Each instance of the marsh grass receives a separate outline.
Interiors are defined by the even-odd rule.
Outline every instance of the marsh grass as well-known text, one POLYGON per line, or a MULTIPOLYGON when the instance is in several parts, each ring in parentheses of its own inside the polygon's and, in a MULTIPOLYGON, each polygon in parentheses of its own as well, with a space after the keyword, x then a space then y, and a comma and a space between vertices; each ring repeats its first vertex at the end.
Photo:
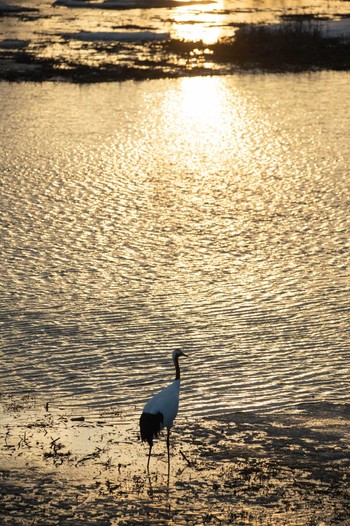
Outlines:
POLYGON ((350 65, 350 43, 340 38, 325 38, 322 34, 321 29, 313 24, 299 22, 282 24, 278 26, 252 26, 239 30, 234 38, 223 39, 212 47, 213 53, 212 60, 220 62, 231 62, 246 68, 257 66, 267 69, 282 70, 291 68, 296 69, 320 68, 333 69, 348 69, 350 65))
POLYGON ((164 43, 164 49, 169 52, 189 57, 195 53, 200 52, 208 59, 215 63, 228 63, 243 69, 250 69, 259 68, 271 70, 283 71, 292 69, 301 70, 318 68, 323 69, 350 69, 350 42, 341 38, 326 38, 315 20, 302 18, 298 20, 271 26, 245 26, 239 29, 233 37, 222 38, 216 43, 208 46, 201 41, 194 42, 173 40, 164 43))

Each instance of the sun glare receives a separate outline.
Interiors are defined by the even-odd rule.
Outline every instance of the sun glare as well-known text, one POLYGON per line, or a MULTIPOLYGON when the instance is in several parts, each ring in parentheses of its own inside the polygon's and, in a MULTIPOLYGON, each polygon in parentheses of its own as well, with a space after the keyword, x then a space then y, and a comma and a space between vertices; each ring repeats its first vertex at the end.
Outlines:
MULTIPOLYGON (((207 172, 212 172, 219 163, 224 166, 234 158, 236 163, 245 163, 254 153, 256 145, 254 141, 250 141, 251 133, 247 129, 247 108, 255 101, 245 95, 244 91, 238 87, 234 81, 217 76, 212 77, 190 77, 179 79, 175 89, 170 92, 163 102, 164 128, 164 136, 171 137, 169 144, 171 151, 173 143, 182 153, 182 162, 187 165, 189 169, 202 176, 207 172)), ((259 119, 255 125, 259 127, 259 119)))
MULTIPOLYGON (((198 160, 202 155, 202 160, 206 158, 205 166, 207 161, 212 160, 217 156, 225 155, 222 150, 227 142, 227 138, 230 137, 230 148, 235 148, 235 128, 237 128, 237 137, 241 134, 241 128, 246 127, 242 117, 242 108, 244 104, 237 89, 233 85, 228 85, 219 77, 195 77, 179 79, 178 89, 164 101, 164 115, 171 115, 176 117, 166 124, 171 128, 171 135, 180 139, 186 147, 186 152, 196 151, 198 160), (227 98, 237 98, 237 113, 227 112, 227 98)), ((194 156, 188 155, 189 160, 194 156)))
POLYGON ((216 77, 196 77, 194 78, 185 78, 181 79, 181 90, 180 111, 184 118, 201 125, 210 125, 216 128, 220 128, 224 121, 223 114, 224 110, 222 84, 216 77))
POLYGON ((195 5, 178 7, 173 18, 175 32, 174 37, 181 40, 196 41, 202 40, 205 44, 211 44, 216 42, 222 33, 223 16, 221 11, 224 7, 223 0, 219 0, 218 2, 206 5, 200 4, 197 9, 195 5), (220 9, 220 15, 218 12, 220 9))

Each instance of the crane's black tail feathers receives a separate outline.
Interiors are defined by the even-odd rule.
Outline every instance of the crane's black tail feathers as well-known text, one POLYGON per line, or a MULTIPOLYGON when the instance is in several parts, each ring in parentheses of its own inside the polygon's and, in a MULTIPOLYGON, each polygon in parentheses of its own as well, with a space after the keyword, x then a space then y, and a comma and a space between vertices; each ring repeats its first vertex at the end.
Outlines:
POLYGON ((141 441, 147 441, 150 447, 154 446, 153 445, 153 438, 157 438, 157 437, 160 432, 162 428, 163 420, 163 414, 159 412, 156 414, 147 413, 143 412, 140 418, 140 425, 141 441))

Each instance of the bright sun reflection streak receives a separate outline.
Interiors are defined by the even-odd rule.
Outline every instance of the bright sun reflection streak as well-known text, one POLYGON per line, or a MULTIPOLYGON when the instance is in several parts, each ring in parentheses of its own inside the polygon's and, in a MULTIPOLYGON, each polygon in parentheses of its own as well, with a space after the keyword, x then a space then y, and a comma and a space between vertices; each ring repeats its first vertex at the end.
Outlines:
POLYGON ((223 0, 219 0, 218 2, 206 5, 200 5, 198 9, 194 6, 185 6, 177 9, 173 19, 174 21, 174 37, 181 40, 196 41, 202 40, 205 44, 211 44, 216 42, 222 34, 222 28, 223 20, 222 9, 224 9, 224 5, 223 0), (219 10, 221 14, 217 14, 219 10))
POLYGON ((164 115, 172 115, 176 118, 172 120, 170 133, 174 134, 174 145, 180 141, 184 144, 181 149, 184 153, 183 161, 186 157, 188 169, 199 177, 203 177, 208 165, 208 161, 216 156, 223 138, 227 133, 228 120, 225 114, 225 90, 217 77, 198 77, 180 79, 178 91, 165 101, 164 115))
POLYGON ((170 109, 170 113, 176 115, 176 127, 183 138, 185 138, 189 147, 196 146, 197 150, 205 150, 207 156, 216 155, 221 147, 227 143, 227 137, 231 137, 230 145, 233 146, 235 137, 239 138, 246 126, 244 118, 246 103, 239 91, 233 85, 229 86, 222 82, 219 77, 197 77, 195 78, 184 78, 180 80, 180 90, 176 98, 168 101, 169 106, 176 104, 176 111, 170 109), (227 113, 227 98, 234 98, 236 103, 231 105, 231 113, 227 113))
POLYGON ((242 157, 246 160, 252 155, 251 146, 244 138, 248 136, 246 115, 248 103, 244 95, 232 82, 223 82, 220 77, 179 78, 178 89, 170 94, 164 101, 164 119, 165 123, 164 136, 169 137, 169 147, 168 158, 176 158, 181 150, 181 162, 184 168, 181 176, 182 184, 188 184, 192 196, 216 192, 220 190, 219 186, 226 184, 226 175, 232 172, 232 158, 238 164, 242 162, 242 157), (227 109, 227 100, 232 100, 229 113, 227 109))
POLYGON ((201 77, 195 78, 185 78, 181 79, 181 97, 179 110, 181 115, 186 119, 190 119, 191 122, 195 121, 201 126, 214 124, 216 128, 221 126, 223 122, 224 110, 224 96, 222 83, 218 82, 218 79, 214 77, 211 78, 201 77))

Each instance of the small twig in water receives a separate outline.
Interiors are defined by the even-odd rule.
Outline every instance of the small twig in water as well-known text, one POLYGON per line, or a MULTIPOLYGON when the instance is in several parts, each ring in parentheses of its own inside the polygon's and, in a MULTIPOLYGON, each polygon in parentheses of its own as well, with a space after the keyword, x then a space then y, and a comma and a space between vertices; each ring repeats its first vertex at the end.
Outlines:
POLYGON ((185 454, 184 454, 182 450, 180 450, 180 453, 185 461, 186 461, 189 467, 193 466, 192 465, 192 462, 188 460, 185 454))
POLYGON ((26 431, 23 436, 24 437, 20 437, 20 439, 18 443, 18 449, 24 446, 30 448, 30 445, 26 436, 26 431))

